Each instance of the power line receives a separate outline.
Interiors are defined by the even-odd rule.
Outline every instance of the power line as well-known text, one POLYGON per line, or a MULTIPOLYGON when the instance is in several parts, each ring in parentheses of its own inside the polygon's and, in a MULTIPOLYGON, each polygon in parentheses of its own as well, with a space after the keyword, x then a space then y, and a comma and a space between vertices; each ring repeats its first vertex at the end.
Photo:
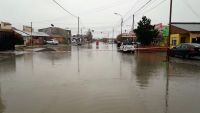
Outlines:
POLYGON ((187 0, 184 0, 187 6, 192 12, 196 17, 200 18, 200 16, 192 7, 187 0))
MULTIPOLYGON (((143 5, 136 11, 133 13, 135 15, 144 8, 153 0, 150 0, 143 5)), ((130 18, 133 16, 131 14, 128 18, 124 19, 124 23, 125 22, 130 18)))
POLYGON ((70 12, 67 10, 56 1, 54 0, 52 1, 54 2, 65 11, 68 13, 72 16, 76 18, 78 18, 78 17, 74 15, 70 12))
POLYGON ((149 1, 145 3, 142 7, 137 10, 134 14, 136 14, 145 7, 153 0, 149 0, 149 1))
MULTIPOLYGON (((123 17, 126 17, 126 15, 128 15, 130 11, 131 12, 135 8, 136 5, 139 4, 141 1, 143 1, 143 0, 140 0, 140 1, 138 0, 134 3, 134 5, 131 7, 131 9, 126 12, 126 13, 123 15, 123 17)), ((128 18, 130 18, 130 16, 128 18)), ((119 23, 119 21, 117 23, 119 23)), ((115 25, 118 26, 118 25, 115 25)), ((121 20, 120 20, 121 21, 121 20)))
POLYGON ((130 2, 126 2, 122 0, 117 0, 119 1, 111 2, 111 4, 107 4, 106 6, 99 7, 91 9, 87 10, 89 11, 84 11, 79 14, 81 14, 88 15, 94 13, 100 12, 105 10, 112 9, 110 8, 121 6, 122 4, 126 4, 130 2))
POLYGON ((139 0, 137 0, 131 8, 131 9, 126 12, 124 16, 124 17, 130 12, 134 9, 136 4, 139 3, 139 0))
POLYGON ((148 10, 143 12, 143 13, 147 13, 151 11, 159 6, 163 3, 167 1, 168 0, 163 0, 161 1, 155 6, 148 10))

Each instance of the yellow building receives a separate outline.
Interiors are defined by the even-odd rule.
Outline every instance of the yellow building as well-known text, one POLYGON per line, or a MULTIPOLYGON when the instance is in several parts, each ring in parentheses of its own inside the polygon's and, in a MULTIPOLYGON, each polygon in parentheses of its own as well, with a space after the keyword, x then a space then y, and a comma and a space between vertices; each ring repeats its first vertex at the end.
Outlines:
POLYGON ((170 47, 173 47, 178 45, 182 43, 200 43, 200 23, 182 23, 178 22, 180 23, 172 23, 171 33, 170 42, 170 47))

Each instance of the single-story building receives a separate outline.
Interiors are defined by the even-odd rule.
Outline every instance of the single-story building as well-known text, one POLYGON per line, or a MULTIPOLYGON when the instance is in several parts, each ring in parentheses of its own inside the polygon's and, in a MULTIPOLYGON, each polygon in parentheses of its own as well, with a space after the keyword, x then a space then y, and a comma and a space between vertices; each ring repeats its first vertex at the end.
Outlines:
POLYGON ((182 43, 200 43, 200 23, 189 23, 181 22, 178 22, 170 24, 172 25, 171 32, 170 43, 170 47, 176 46, 182 43))
POLYGON ((70 43, 71 41, 71 30, 68 30, 57 27, 50 27, 46 28, 40 29, 37 31, 42 32, 43 32, 47 34, 52 37, 56 36, 54 37, 59 39, 56 40, 60 40, 61 42, 59 43, 70 43), (61 36, 62 38, 63 36, 65 41, 62 41, 61 40, 61 36))
POLYGON ((136 34, 133 32, 129 32, 131 33, 122 33, 122 37, 120 33, 117 37, 117 41, 123 42, 123 41, 127 40, 132 41, 136 41, 137 39, 136 34))
POLYGON ((14 30, 16 34, 21 35, 23 37, 24 41, 24 45, 33 45, 31 44, 36 45, 41 45, 45 44, 45 40, 48 40, 52 38, 47 34, 43 32, 34 32, 30 33, 32 32, 27 32, 19 30, 14 30))
POLYGON ((60 43, 58 44, 65 44, 66 42, 66 40, 64 36, 58 35, 51 35, 50 38, 55 39, 60 43))

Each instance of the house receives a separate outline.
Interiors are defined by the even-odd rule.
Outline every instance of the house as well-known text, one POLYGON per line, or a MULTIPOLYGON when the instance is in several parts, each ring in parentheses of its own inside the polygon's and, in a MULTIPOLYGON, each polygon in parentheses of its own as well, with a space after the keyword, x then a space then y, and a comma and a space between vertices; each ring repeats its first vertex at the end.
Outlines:
POLYGON ((160 24, 155 24, 154 26, 154 30, 155 28, 158 32, 158 33, 157 37, 154 37, 152 43, 153 45, 160 46, 164 46, 165 45, 163 39, 164 41, 163 32, 164 27, 162 23, 158 23, 160 24))
POLYGON ((7 22, 1 22, 0 25, 0 29, 2 29, 11 30, 12 28, 12 24, 11 24, 7 22))
POLYGON ((50 38, 55 39, 61 44, 64 44, 66 41, 64 36, 58 35, 51 35, 50 38))
POLYGON ((120 40, 125 40, 136 41, 137 39, 136 34, 133 32, 129 32, 131 33, 122 33, 122 38, 121 36, 122 39, 120 40))
POLYGON ((53 38, 55 38, 60 41, 58 42, 60 43, 70 43, 71 41, 71 30, 66 30, 61 28, 55 27, 49 27, 47 28, 40 29, 37 31, 42 32, 43 32, 49 35, 53 38), (62 42, 60 38, 63 37, 62 42), (59 39, 57 39, 57 35, 58 37, 59 35, 59 39), (56 37, 54 37, 55 35, 56 37))
POLYGON ((27 26, 23 25, 23 31, 30 32, 34 32, 34 30, 31 26, 27 26))
POLYGON ((179 22, 175 22, 177 23, 172 23, 170 40, 170 47, 176 46, 182 43, 200 43, 200 23, 191 23, 179 22))
POLYGON ((17 35, 21 35, 22 36, 24 41, 24 45, 33 45, 31 44, 36 45, 41 45, 45 44, 45 40, 51 39, 49 38, 51 37, 47 34, 43 32, 30 32, 18 30, 14 30, 16 34, 17 35))

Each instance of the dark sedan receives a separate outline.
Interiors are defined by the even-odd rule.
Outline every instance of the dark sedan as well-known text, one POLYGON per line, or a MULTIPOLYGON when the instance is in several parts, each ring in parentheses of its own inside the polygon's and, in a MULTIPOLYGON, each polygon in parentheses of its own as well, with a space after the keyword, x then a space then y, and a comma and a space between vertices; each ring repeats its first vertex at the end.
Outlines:
POLYGON ((170 50, 170 56, 173 56, 171 57, 176 56, 180 56, 184 58, 188 58, 198 56, 200 56, 200 44, 194 43, 183 43, 171 49, 170 50))

